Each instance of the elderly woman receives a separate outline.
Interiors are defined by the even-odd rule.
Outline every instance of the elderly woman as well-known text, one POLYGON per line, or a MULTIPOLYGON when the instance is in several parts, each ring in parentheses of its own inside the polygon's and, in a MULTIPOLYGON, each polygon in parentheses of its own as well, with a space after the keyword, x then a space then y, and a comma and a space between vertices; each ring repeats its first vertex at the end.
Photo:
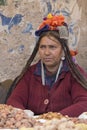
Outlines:
POLYGON ((23 109, 28 109, 34 112, 35 115, 37 115, 48 112, 58 112, 64 115, 66 115, 74 117, 78 116, 83 112, 87 111, 87 82, 84 76, 80 67, 76 64, 74 62, 72 58, 72 54, 69 49, 68 44, 68 29, 67 25, 64 20, 64 17, 60 15, 60 16, 50 14, 45 18, 43 22, 35 33, 36 36, 38 36, 38 39, 35 47, 30 58, 29 59, 25 67, 22 72, 15 81, 13 85, 14 86, 16 86, 10 97, 8 98, 7 103, 15 107, 23 109), (40 60, 35 64, 31 65, 32 62, 37 53, 38 52, 40 56, 40 60))

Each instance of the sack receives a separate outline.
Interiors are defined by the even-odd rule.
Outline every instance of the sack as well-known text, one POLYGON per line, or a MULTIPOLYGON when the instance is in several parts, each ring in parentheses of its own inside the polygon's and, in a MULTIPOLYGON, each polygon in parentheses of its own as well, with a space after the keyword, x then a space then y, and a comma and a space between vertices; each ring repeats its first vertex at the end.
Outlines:
POLYGON ((8 99, 12 92, 15 88, 16 86, 17 81, 18 83, 19 75, 18 78, 17 76, 11 84, 9 88, 5 99, 5 104, 7 100, 8 99))

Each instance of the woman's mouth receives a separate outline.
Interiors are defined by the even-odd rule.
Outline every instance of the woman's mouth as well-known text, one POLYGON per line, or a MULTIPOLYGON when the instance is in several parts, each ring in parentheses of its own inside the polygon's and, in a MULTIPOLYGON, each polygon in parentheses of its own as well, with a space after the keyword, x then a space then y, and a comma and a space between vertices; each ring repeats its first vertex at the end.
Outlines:
POLYGON ((44 61, 52 61, 54 59, 50 58, 44 58, 44 61))

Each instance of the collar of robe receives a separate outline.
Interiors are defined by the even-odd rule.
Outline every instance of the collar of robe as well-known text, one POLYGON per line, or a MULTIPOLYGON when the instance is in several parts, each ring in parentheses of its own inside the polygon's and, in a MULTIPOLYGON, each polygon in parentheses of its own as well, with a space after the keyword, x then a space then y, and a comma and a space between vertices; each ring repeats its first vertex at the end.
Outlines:
MULTIPOLYGON (((41 60, 41 72, 42 84, 45 85, 45 72, 43 62, 41 60)), ((55 82, 56 82, 59 76, 60 71, 63 65, 63 61, 61 60, 56 74, 55 82)))

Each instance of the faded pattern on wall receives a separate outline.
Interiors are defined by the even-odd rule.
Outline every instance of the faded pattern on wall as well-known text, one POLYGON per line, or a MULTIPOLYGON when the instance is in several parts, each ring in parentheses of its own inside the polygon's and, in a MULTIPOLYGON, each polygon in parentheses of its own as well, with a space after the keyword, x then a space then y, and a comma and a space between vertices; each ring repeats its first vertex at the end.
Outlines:
POLYGON ((60 14, 62 13, 64 15, 69 27, 69 47, 73 49, 78 49, 79 53, 77 57, 77 62, 80 63, 83 68, 87 70, 86 63, 87 51, 86 43, 87 39, 86 37, 87 29, 86 24, 87 20, 86 15, 87 11, 83 9, 87 3, 87 1, 85 0, 84 1, 80 0, 36 0, 5 0, 5 3, 1 5, 0 3, 0 81, 2 81, 6 79, 13 79, 19 74, 26 63, 26 62, 31 54, 36 42, 34 33, 38 26, 41 22, 44 17, 50 12, 54 14, 60 14), (83 33, 81 32, 84 32, 84 36, 82 35, 83 33), (83 22, 83 17, 84 19, 84 25, 83 22))

